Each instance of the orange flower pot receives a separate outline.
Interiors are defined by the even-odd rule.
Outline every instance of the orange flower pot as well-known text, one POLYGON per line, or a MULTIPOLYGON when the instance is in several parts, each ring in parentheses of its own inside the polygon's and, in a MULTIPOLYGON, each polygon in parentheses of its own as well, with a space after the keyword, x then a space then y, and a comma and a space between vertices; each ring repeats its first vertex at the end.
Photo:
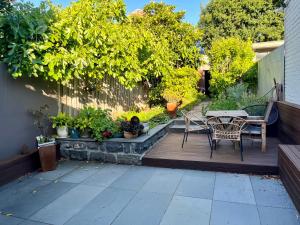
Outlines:
POLYGON ((175 113, 177 112, 178 104, 176 103, 167 103, 167 111, 169 115, 171 118, 175 118, 177 114, 175 113))

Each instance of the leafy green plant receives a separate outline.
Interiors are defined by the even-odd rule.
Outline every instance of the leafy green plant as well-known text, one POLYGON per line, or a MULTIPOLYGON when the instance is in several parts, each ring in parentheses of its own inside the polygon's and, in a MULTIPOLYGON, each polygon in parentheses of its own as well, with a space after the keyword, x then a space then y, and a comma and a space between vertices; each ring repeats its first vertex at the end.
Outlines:
POLYGON ((68 126, 67 127, 71 124, 71 117, 67 115, 64 113, 60 112, 57 116, 53 116, 51 117, 52 125, 53 128, 60 127, 68 126))
POLYGON ((191 68, 187 67, 182 67, 184 68, 179 68, 164 76, 162 82, 162 84, 164 88, 162 95, 166 100, 170 102, 170 101, 177 102, 182 101, 183 104, 186 104, 187 102, 191 102, 195 100, 199 97, 199 94, 197 88, 198 81, 199 81, 201 77, 199 73, 195 70, 191 68))
POLYGON ((203 30, 204 33, 202 43, 209 49, 213 41, 222 37, 225 38, 235 36, 237 36, 245 41, 250 39, 253 42, 258 42, 278 40, 282 40, 284 32, 284 11, 278 7, 284 6, 284 0, 244 0, 240 1, 234 0, 213 0, 208 3, 205 8, 202 8, 201 12, 201 16, 199 24, 199 28, 203 30))
MULTIPOLYGON (((212 91, 216 94, 224 92, 227 88, 234 85, 238 82, 243 80, 244 77, 248 77, 247 72, 251 69, 254 64, 253 60, 255 55, 252 49, 252 45, 250 41, 244 42, 240 38, 234 37, 225 39, 223 38, 217 40, 212 43, 212 47, 208 53, 210 58, 211 66, 211 74, 210 87, 212 91)), ((255 75, 252 70, 251 72, 252 76, 256 76, 255 75)))
POLYGON ((248 85, 246 84, 239 84, 229 88, 224 92, 222 93, 209 104, 205 107, 202 110, 204 115, 208 110, 233 110, 242 109, 247 106, 254 105, 264 105, 268 99, 264 97, 259 97, 254 94, 250 91, 247 89, 248 85))
POLYGON ((165 111, 165 109, 164 108, 160 106, 158 106, 138 112, 136 111, 130 111, 120 114, 119 117, 124 118, 127 120, 130 120, 133 116, 137 116, 140 120, 142 122, 147 122, 153 118, 159 115, 164 113, 165 111))
POLYGON ((118 128, 116 124, 112 119, 109 110, 96 109, 92 115, 91 120, 90 127, 92 131, 92 135, 96 140, 101 141, 106 138, 108 138, 112 136, 114 134, 118 132, 118 128))
POLYGON ((165 89, 162 94, 162 97, 169 103, 180 103, 178 102, 182 101, 182 96, 180 96, 174 89, 173 91, 170 87, 170 89, 165 89))
POLYGON ((48 37, 50 31, 49 27, 52 22, 55 21, 55 13, 56 9, 51 5, 46 2, 42 2, 37 8, 31 3, 16 2, 12 4, 8 10, 0 14, 0 60, 7 63, 9 71, 13 77, 29 76, 33 76, 35 77, 43 75, 47 77, 47 72, 44 66, 43 59, 45 52, 45 50, 43 46, 48 37))
POLYGON ((74 127, 80 129, 78 130, 82 133, 86 131, 86 130, 91 128, 91 126, 92 120, 96 110, 94 108, 90 107, 84 107, 79 113, 77 117, 74 120, 74 127))

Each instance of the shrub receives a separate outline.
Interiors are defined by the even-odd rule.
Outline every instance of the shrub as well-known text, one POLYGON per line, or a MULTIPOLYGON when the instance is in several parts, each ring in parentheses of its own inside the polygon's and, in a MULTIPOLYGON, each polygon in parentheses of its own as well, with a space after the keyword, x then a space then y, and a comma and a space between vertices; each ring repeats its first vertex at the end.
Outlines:
POLYGON ((224 92, 220 94, 220 95, 204 108, 202 109, 204 114, 209 110, 233 110, 242 109, 247 106, 259 104, 265 104, 267 100, 265 97, 258 97, 247 89, 248 85, 244 84, 239 84, 229 88, 224 92))
POLYGON ((245 78, 249 79, 256 76, 256 71, 252 68, 254 64, 254 57, 255 55, 252 49, 252 43, 249 41, 246 42, 236 37, 232 37, 226 39, 222 38, 215 41, 212 44, 211 50, 208 53, 210 58, 211 66, 211 79, 210 83, 212 91, 217 94, 225 91, 229 87, 235 85, 239 81, 241 81, 245 78))
POLYGON ((198 81, 201 79, 200 75, 196 70, 189 67, 182 67, 184 68, 179 68, 174 70, 170 73, 164 76, 162 82, 163 88, 164 86, 164 91, 161 95, 167 100, 171 95, 172 93, 173 98, 177 97, 176 98, 177 101, 181 99, 183 104, 187 103, 185 102, 190 102, 197 99, 199 95, 197 88, 198 81))

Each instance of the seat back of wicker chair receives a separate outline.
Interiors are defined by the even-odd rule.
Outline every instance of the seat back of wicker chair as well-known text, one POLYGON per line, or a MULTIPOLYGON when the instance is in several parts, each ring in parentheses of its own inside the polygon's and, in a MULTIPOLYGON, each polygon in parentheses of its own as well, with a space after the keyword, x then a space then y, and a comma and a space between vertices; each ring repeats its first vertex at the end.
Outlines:
POLYGON ((227 140, 236 141, 240 141, 241 135, 241 126, 235 123, 217 123, 212 125, 213 135, 213 139, 216 140, 227 140))

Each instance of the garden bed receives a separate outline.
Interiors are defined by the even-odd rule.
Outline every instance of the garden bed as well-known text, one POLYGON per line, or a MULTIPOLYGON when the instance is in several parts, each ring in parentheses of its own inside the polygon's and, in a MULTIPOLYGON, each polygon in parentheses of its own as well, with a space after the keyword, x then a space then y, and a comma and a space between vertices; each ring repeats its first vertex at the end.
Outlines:
POLYGON ((145 152, 151 148, 151 147, 168 133, 169 126, 173 123, 171 121, 165 124, 159 125, 149 130, 148 134, 144 134, 138 137, 133 139, 117 138, 113 138, 99 142, 93 139, 89 138, 81 138, 77 139, 65 138, 58 138, 57 141, 60 145, 60 152, 63 157, 74 160, 78 160, 99 161, 115 163, 130 164, 141 165, 141 159, 145 152))

